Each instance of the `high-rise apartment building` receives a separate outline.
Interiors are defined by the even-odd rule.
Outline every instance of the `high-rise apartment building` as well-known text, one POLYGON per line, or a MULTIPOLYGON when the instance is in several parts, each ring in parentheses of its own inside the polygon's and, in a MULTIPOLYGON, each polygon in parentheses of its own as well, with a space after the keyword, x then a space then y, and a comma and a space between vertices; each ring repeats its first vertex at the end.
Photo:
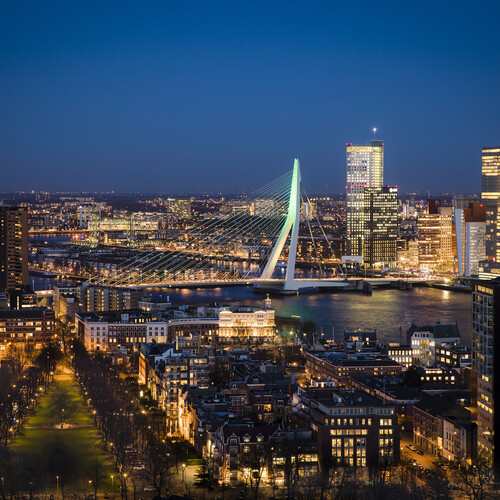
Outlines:
POLYGON ((0 290, 6 290, 20 287, 28 284, 28 216, 26 208, 1 206, 0 209, 0 290))
POLYGON ((486 222, 486 207, 474 196, 458 196, 454 198, 454 214, 458 268, 458 272, 459 276, 477 276, 479 269, 479 262, 485 260, 486 254, 485 240, 486 222))
POLYGON ((483 202, 486 206, 486 259, 479 264, 479 276, 483 278, 491 278, 500 275, 500 239, 499 235, 500 225, 500 147, 486 147, 482 149, 482 198, 483 202))
POLYGON ((419 215, 418 220, 419 265, 422 269, 434 271, 435 270, 441 270, 445 271, 453 270, 455 253, 453 242, 453 211, 452 207, 441 207, 440 200, 428 200, 428 204, 427 213, 419 215))
POLYGON ((363 249, 364 225, 365 216, 364 203, 364 196, 363 192, 365 188, 381 188, 383 184, 384 146, 383 141, 373 140, 370 145, 360 145, 346 144, 346 163, 347 167, 346 204, 347 239, 346 246, 347 255, 362 255, 363 249))
POLYGON ((174 215, 178 218, 183 219, 191 219, 191 198, 168 198, 168 212, 174 215))
POLYGON ((492 280, 473 280, 473 295, 472 350, 473 396, 473 413, 477 426, 477 454, 487 459, 494 469, 496 476, 500 471, 500 432, 495 432, 495 427, 500 429, 500 411, 497 413, 495 402, 500 400, 500 384, 495 384, 495 377, 500 375, 496 371, 496 367, 500 367, 500 345, 496 345, 500 338, 500 278, 492 280))
POLYGON ((368 265, 372 268, 385 266, 396 267, 397 261, 397 232, 398 216, 397 212, 398 196, 398 192, 396 187, 384 186, 386 187, 373 188, 369 187, 364 189, 363 194, 364 218, 363 223, 364 229, 362 254, 364 263, 368 265))

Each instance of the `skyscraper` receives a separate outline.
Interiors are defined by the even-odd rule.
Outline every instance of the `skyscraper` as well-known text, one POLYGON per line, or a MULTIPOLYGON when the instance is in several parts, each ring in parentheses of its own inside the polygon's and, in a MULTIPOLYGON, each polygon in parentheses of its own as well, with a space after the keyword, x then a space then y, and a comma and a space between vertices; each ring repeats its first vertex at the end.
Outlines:
POLYGON ((397 263, 397 233, 398 215, 397 211, 398 199, 398 194, 397 187, 392 187, 386 186, 378 188, 365 188, 363 192, 364 217, 363 256, 363 262, 372 268, 386 266, 395 267, 397 263))
POLYGON ((28 223, 27 210, 23 208, 0 206, 0 290, 14 289, 22 286, 28 284, 28 223))
POLYGON ((418 220, 419 265, 423 270, 434 271, 452 271, 454 267, 453 225, 452 223, 453 213, 452 207, 442 207, 440 200, 430 199, 427 202, 427 213, 419 215, 418 220))
POLYGON ((484 457, 493 467, 496 475, 500 472, 500 432, 495 432, 495 427, 500 428, 500 411, 496 411, 496 401, 500 401, 500 384, 495 384, 496 372, 496 367, 500 367, 500 346, 496 345, 500 335, 500 280, 497 278, 493 280, 474 280, 473 286, 472 358, 473 392, 473 412, 477 427, 477 449, 478 455, 484 457))
POLYGON ((456 196, 454 199, 454 213, 458 268, 458 272, 459 276, 477 276, 479 262, 485 259, 486 254, 485 246, 486 210, 483 204, 479 203, 477 197, 469 196, 456 196))
POLYGON ((482 149, 482 198, 483 202, 486 206, 486 260, 481 262, 479 266, 479 276, 485 278, 491 278, 500 274, 500 238, 498 233, 500 229, 500 147, 486 147, 482 149))
POLYGON ((181 219, 191 219, 191 198, 168 198, 168 212, 172 214, 181 219))
POLYGON ((383 184, 384 150, 384 145, 382 141, 376 140, 372 140, 370 145, 360 145, 346 144, 347 186, 346 200, 347 244, 347 255, 362 255, 363 249, 364 225, 365 215, 363 190, 366 188, 381 188, 383 184))

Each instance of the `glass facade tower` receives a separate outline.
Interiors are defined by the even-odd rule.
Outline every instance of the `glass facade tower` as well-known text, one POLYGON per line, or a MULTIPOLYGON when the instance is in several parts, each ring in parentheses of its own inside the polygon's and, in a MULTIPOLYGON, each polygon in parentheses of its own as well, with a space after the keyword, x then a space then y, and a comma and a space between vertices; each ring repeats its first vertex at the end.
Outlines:
POLYGON ((479 276, 483 278, 491 278, 500 275, 500 239, 498 233, 500 229, 500 147, 486 147, 482 149, 482 200, 486 207, 486 261, 481 262, 479 266, 479 276))
POLYGON ((382 188, 383 184, 384 150, 384 145, 382 141, 374 140, 368 145, 360 145, 346 144, 346 164, 347 168, 346 207, 347 239, 346 244, 347 255, 357 255, 361 256, 363 252, 364 230, 365 211, 364 204, 364 188, 382 188))

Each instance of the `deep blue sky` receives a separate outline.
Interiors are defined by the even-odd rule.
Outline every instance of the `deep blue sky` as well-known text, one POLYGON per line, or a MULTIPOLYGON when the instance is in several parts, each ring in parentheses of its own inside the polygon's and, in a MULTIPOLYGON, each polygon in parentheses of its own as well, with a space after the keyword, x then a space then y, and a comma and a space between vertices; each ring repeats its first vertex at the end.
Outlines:
POLYGON ((0 1, 0 191, 21 189, 171 192, 252 190, 292 168, 294 155, 300 157, 305 188, 310 192, 343 191, 345 184, 345 142, 368 142, 375 125, 386 146, 385 183, 399 186, 401 191, 419 190, 467 192, 480 191, 481 147, 500 144, 500 2, 425 1, 413 2, 216 1, 140 2, 115 1, 0 1))

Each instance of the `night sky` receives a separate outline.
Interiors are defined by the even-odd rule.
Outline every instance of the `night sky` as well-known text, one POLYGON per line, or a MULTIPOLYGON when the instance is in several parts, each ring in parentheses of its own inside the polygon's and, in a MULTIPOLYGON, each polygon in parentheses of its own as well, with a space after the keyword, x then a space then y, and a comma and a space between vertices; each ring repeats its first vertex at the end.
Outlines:
POLYGON ((29 190, 180 192, 239 192, 252 190, 292 168, 294 156, 300 157, 304 187, 310 193, 341 192, 345 186, 345 142, 366 143, 372 138, 372 127, 378 127, 377 137, 385 141, 385 184, 398 185, 401 191, 467 192, 480 191, 481 147, 500 144, 500 2, 422 1, 417 2, 211 1, 146 2, 106 1, 2 1, 0 8, 0 191, 29 190))

